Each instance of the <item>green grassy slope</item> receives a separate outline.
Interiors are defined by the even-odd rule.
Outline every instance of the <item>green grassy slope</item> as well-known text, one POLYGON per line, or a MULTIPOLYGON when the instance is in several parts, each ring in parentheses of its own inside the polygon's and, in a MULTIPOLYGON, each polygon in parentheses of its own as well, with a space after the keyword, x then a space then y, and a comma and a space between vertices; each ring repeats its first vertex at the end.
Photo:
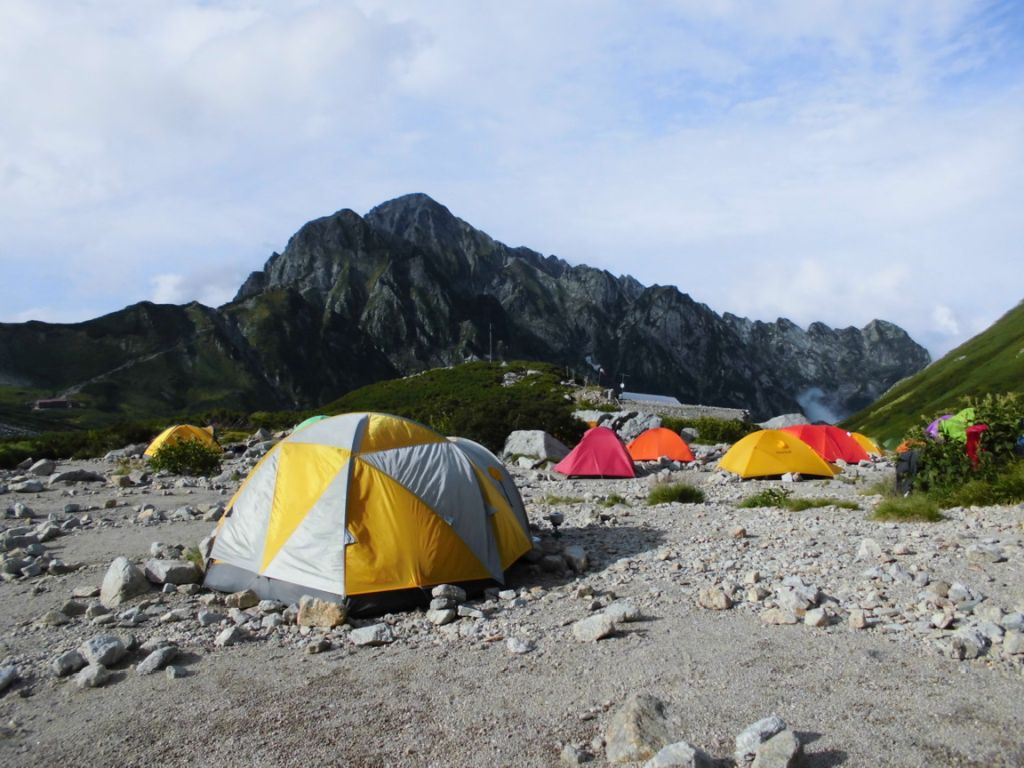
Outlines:
POLYGON ((448 368, 432 370, 404 378, 379 382, 353 391, 322 408, 319 412, 330 415, 356 411, 377 411, 403 416, 424 423, 445 434, 471 438, 496 451, 501 449, 509 432, 518 429, 543 429, 568 444, 576 444, 585 427, 571 415, 575 405, 566 398, 567 389, 560 384, 559 368, 550 364, 533 362, 510 362, 506 366, 498 363, 474 362, 448 368), (503 379, 508 372, 523 374, 529 369, 540 373, 528 375, 510 386, 503 386, 503 379))
POLYGON ((882 441, 898 439, 911 427, 919 423, 922 418, 959 410, 962 397, 1011 392, 1024 393, 1024 301, 985 331, 971 339, 919 373, 897 384, 879 400, 842 423, 845 428, 862 432, 882 441))

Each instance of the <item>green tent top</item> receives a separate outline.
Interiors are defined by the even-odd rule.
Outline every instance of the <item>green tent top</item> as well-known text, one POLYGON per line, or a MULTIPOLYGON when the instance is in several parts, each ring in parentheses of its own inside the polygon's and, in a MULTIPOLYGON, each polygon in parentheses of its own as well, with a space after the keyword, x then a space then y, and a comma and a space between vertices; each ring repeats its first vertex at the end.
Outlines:
POLYGON ((944 436, 949 439, 964 443, 966 442, 966 430, 975 423, 975 412, 973 408, 965 408, 954 416, 939 423, 939 429, 944 436))
POLYGON ((305 427, 322 420, 329 418, 325 415, 314 415, 297 424, 293 429, 293 432, 303 429, 305 427))

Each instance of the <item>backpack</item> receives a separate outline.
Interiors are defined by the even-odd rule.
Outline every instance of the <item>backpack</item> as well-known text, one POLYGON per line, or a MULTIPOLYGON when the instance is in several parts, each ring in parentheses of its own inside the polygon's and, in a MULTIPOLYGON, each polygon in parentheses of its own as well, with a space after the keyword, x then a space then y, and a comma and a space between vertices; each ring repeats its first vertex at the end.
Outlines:
POLYGON ((913 489, 914 479, 918 471, 919 457, 920 452, 916 449, 912 449, 898 455, 896 466, 896 491, 897 495, 905 497, 910 495, 913 489))

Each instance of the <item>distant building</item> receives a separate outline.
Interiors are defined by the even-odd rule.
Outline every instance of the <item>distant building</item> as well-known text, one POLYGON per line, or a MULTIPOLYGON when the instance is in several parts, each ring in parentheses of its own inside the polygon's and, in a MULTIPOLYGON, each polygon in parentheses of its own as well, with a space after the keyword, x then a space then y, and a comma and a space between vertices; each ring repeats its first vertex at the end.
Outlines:
POLYGON ((56 398, 52 399, 41 399, 34 402, 33 410, 69 409, 74 408, 84 407, 82 403, 62 398, 56 398))
POLYGON ((646 403, 676 407, 683 405, 677 398, 670 396, 640 393, 630 392, 623 392, 618 396, 619 402, 627 402, 646 403))

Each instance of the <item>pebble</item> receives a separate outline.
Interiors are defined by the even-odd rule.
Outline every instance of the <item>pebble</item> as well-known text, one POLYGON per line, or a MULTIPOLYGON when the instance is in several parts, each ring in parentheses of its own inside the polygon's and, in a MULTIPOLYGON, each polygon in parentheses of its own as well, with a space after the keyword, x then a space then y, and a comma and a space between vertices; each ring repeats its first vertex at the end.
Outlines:
POLYGON ((599 613, 576 622, 572 626, 572 632, 575 639, 581 642, 594 642, 611 636, 616 630, 616 623, 608 614, 599 613))

